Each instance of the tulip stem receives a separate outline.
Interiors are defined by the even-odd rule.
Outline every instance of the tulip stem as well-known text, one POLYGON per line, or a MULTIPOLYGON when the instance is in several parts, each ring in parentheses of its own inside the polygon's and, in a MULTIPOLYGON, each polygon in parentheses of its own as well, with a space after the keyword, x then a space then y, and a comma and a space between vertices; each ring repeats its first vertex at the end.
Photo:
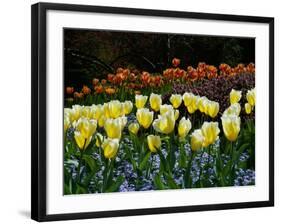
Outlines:
POLYGON ((77 172, 77 180, 76 180, 79 184, 80 180, 80 173, 82 161, 85 147, 86 143, 86 138, 84 144, 82 151, 81 149, 80 152, 80 156, 77 172))

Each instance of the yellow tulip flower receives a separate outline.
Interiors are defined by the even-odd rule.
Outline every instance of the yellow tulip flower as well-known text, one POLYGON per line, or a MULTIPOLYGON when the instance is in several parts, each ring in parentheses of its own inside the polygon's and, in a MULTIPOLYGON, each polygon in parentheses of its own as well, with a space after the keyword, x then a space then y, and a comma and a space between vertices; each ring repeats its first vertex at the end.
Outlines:
POLYGON ((140 127, 138 123, 132 123, 128 126, 128 130, 132 133, 136 135, 137 135, 138 132, 140 127))
POLYGON ((157 119, 153 122, 153 126, 156 131, 162 133, 166 134, 170 134, 174 129, 175 123, 175 116, 174 111, 171 110, 162 115, 159 115, 157 119))
POLYGON ((123 108, 121 102, 117 100, 113 100, 108 103, 108 107, 107 110, 108 108, 109 117, 112 118, 117 118, 123 115, 123 108))
POLYGON ((76 143, 80 150, 85 150, 87 148, 91 141, 92 137, 92 136, 88 138, 85 138, 83 134, 79 131, 75 131, 74 134, 74 138, 76 143))
POLYGON ((90 120, 86 118, 82 117, 81 116, 75 125, 75 129, 81 133, 84 137, 86 139, 90 138, 95 133, 97 126, 97 121, 95 120, 90 120))
POLYGON ((95 141, 97 142, 95 142, 97 147, 100 147, 103 142, 104 138, 102 134, 98 133, 96 133, 95 137, 95 141))
POLYGON ((86 118, 91 119, 91 108, 88 106, 82 106, 81 111, 81 117, 85 117, 86 118))
POLYGON ((124 101, 126 102, 122 103, 123 109, 123 114, 126 115, 130 114, 133 108, 133 103, 130 101, 124 101))
POLYGON ((204 122, 201 128, 202 134, 204 137, 204 141, 202 146, 204 147, 208 147, 209 145, 214 143, 217 139, 220 132, 220 130, 218 126, 218 122, 204 122))
POLYGON ((158 148, 159 150, 161 146, 161 140, 160 136, 153 135, 149 135, 147 136, 148 146, 149 148, 152 153, 156 153, 158 148))
POLYGON ((101 115, 101 116, 98 121, 99 128, 100 127, 104 127, 105 121, 106 123, 107 117, 105 115, 101 115))
POLYGON ((152 110, 150 113, 149 109, 145 108, 140 108, 142 109, 138 109, 136 115, 138 121, 140 125, 144 127, 145 129, 149 128, 153 120, 153 114, 154 114, 152 110))
POLYGON ((187 135, 191 129, 192 126, 190 120, 185 118, 186 117, 181 117, 183 118, 179 121, 178 130, 178 134, 180 138, 180 139, 184 139, 187 135))
POLYGON ((135 104, 138 110, 139 109, 140 109, 144 107, 147 101, 148 97, 148 96, 139 95, 135 95, 135 104))
POLYGON ((207 114, 211 117, 213 118, 216 117, 219 111, 219 103, 212 101, 211 101, 207 103, 207 114))
POLYGON ((79 105, 74 105, 73 104, 72 109, 68 108, 65 108, 64 110, 64 114, 66 117, 67 115, 69 119, 70 121, 72 125, 74 121, 75 122, 79 119, 81 115, 81 111, 82 107, 79 105))
POLYGON ((104 113, 103 106, 99 104, 100 105, 92 105, 91 108, 91 112, 90 110, 91 116, 91 118, 97 120, 101 119, 100 118, 103 114, 104 113))
POLYGON ((252 110, 252 108, 250 104, 249 103, 245 103, 245 112, 248 114, 250 114, 252 110))
POLYGON ((208 113, 207 108, 208 105, 211 101, 208 100, 207 97, 203 96, 204 97, 200 97, 198 100, 198 108, 201 113, 206 113, 206 114, 208 113))
POLYGON ((223 112, 223 116, 234 115, 239 116, 239 115, 241 111, 241 107, 239 103, 235 103, 231 105, 223 112))
POLYGON ((119 140, 117 139, 112 139, 108 138, 106 139, 105 139, 102 145, 103 151, 104 149, 104 154, 105 158, 110 159, 114 158, 116 155, 118 151, 119 145, 119 140))
POLYGON ((253 90, 248 90, 246 96, 248 103, 253 107, 255 106, 256 100, 256 96, 255 89, 251 89, 253 90))
POLYGON ((230 93, 230 102, 231 104, 238 103, 240 100, 242 96, 242 91, 239 91, 232 89, 230 93))
POLYGON ((119 124, 121 126, 121 130, 122 132, 127 123, 127 117, 125 116, 121 116, 123 117, 119 117, 115 119, 119 124))
POLYGON ((70 126, 70 120, 68 116, 64 116, 64 133, 67 131, 70 126))
POLYGON ((221 117, 223 129, 225 135, 228 140, 233 142, 234 141, 236 140, 240 131, 240 127, 241 121, 240 117, 239 117, 235 115, 226 115, 221 117))
POLYGON ((188 92, 184 93, 183 98, 184 104, 187 108, 192 102, 192 99, 194 95, 191 93, 186 93, 188 92))
POLYGON ((121 138, 122 128, 121 124, 120 124, 119 120, 110 118, 105 121, 104 128, 108 137, 114 139, 119 139, 121 138))
POLYGON ((162 100, 161 95, 156 94, 152 93, 151 94, 149 99, 150 105, 150 107, 155 111, 159 111, 160 109, 161 103, 162 105, 162 100))
POLYGON ((179 110, 174 110, 175 121, 176 120, 179 118, 179 110))
POLYGON ((169 111, 174 111, 174 110, 172 105, 164 104, 165 105, 161 105, 160 108, 160 114, 162 115, 169 111))
POLYGON ((187 100, 189 100, 188 104, 187 109, 190 114, 194 113, 198 108, 198 102, 200 97, 196 95, 191 94, 191 95, 190 99, 187 100))
POLYGON ((202 146, 204 141, 204 137, 202 133, 201 129, 196 129, 191 135, 191 147, 192 151, 196 151, 200 149, 202 146))
POLYGON ((169 100, 170 100, 171 103, 176 110, 181 104, 182 102, 182 96, 178 94, 172 94, 169 100))

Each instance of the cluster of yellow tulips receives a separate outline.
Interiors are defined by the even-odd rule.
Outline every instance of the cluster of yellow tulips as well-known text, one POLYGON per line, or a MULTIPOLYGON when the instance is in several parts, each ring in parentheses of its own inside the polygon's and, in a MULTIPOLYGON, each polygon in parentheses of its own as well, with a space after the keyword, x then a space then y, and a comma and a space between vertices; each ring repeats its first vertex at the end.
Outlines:
MULTIPOLYGON (((81 153, 81 158, 83 153, 89 146, 100 148, 103 157, 111 161, 116 157, 121 144, 124 136, 131 136, 133 141, 137 138, 141 138, 141 143, 140 150, 145 150, 153 155, 160 153, 163 162, 168 166, 167 162, 161 152, 161 148, 165 142, 169 144, 170 150, 166 159, 172 160, 172 153, 171 145, 175 143, 180 146, 188 143, 193 153, 210 146, 218 140, 220 132, 220 125, 218 121, 212 121, 212 119, 218 116, 220 106, 218 102, 212 101, 205 97, 186 92, 182 95, 178 94, 172 94, 169 99, 170 104, 162 104, 162 96, 151 92, 150 96, 139 95, 135 95, 135 102, 128 101, 122 102, 115 100, 102 104, 89 106, 74 105, 70 108, 64 108, 64 129, 65 135, 72 133, 73 140, 81 153), (195 125, 191 121, 192 114, 198 110, 206 116, 200 127, 196 129, 195 125), (179 113, 179 108, 183 103, 186 109, 185 117, 179 113), (129 116, 135 118, 130 122, 129 116), (189 132, 193 129, 192 133, 189 136, 189 132)), ((230 105, 221 115, 221 124, 224 135, 231 143, 236 141, 240 132, 241 126, 241 120, 239 116, 241 109, 239 102, 242 97, 242 92, 232 89, 229 96, 230 105)), ((247 91, 246 97, 247 101, 244 106, 247 114, 251 113, 255 105, 255 88, 247 91)), ((166 171, 171 174, 173 163, 171 161, 166 171)), ((78 175, 80 171, 80 166, 79 164, 78 175)), ((140 147, 135 144, 134 147, 140 147)))

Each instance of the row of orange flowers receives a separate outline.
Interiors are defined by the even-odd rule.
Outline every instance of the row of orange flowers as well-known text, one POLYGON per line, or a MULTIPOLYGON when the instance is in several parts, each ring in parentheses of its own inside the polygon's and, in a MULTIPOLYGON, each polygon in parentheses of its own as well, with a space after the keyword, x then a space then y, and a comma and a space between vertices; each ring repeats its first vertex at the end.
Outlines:
POLYGON ((173 67, 167 69, 163 71, 163 74, 152 74, 145 71, 141 72, 134 70, 119 68, 116 70, 116 74, 108 74, 106 79, 102 79, 100 80, 95 77, 92 81, 92 90, 87 86, 85 84, 80 92, 75 91, 73 87, 67 87, 66 92, 69 96, 72 95, 76 98, 83 98, 84 95, 89 95, 93 91, 98 94, 103 92, 109 95, 116 93, 121 86, 128 90, 137 90, 137 92, 143 88, 150 87, 160 87, 167 84, 175 81, 188 82, 193 82, 199 80, 206 79, 210 79, 220 77, 229 77, 245 73, 255 74, 255 65, 251 63, 247 65, 242 64, 238 64, 236 67, 232 67, 227 64, 220 64, 218 68, 212 65, 209 65, 201 61, 196 68, 191 67, 193 66, 188 66, 186 70, 180 68, 180 59, 174 58, 172 61, 173 67))

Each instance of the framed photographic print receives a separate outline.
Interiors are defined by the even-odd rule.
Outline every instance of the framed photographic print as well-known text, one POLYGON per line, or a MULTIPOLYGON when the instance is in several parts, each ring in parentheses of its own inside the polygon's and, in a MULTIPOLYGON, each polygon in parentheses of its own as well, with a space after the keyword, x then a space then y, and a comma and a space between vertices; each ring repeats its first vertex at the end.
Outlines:
POLYGON ((171 11, 46 3, 39 3, 32 6, 32 219, 43 221, 137 215, 274 206, 274 18, 171 11))

